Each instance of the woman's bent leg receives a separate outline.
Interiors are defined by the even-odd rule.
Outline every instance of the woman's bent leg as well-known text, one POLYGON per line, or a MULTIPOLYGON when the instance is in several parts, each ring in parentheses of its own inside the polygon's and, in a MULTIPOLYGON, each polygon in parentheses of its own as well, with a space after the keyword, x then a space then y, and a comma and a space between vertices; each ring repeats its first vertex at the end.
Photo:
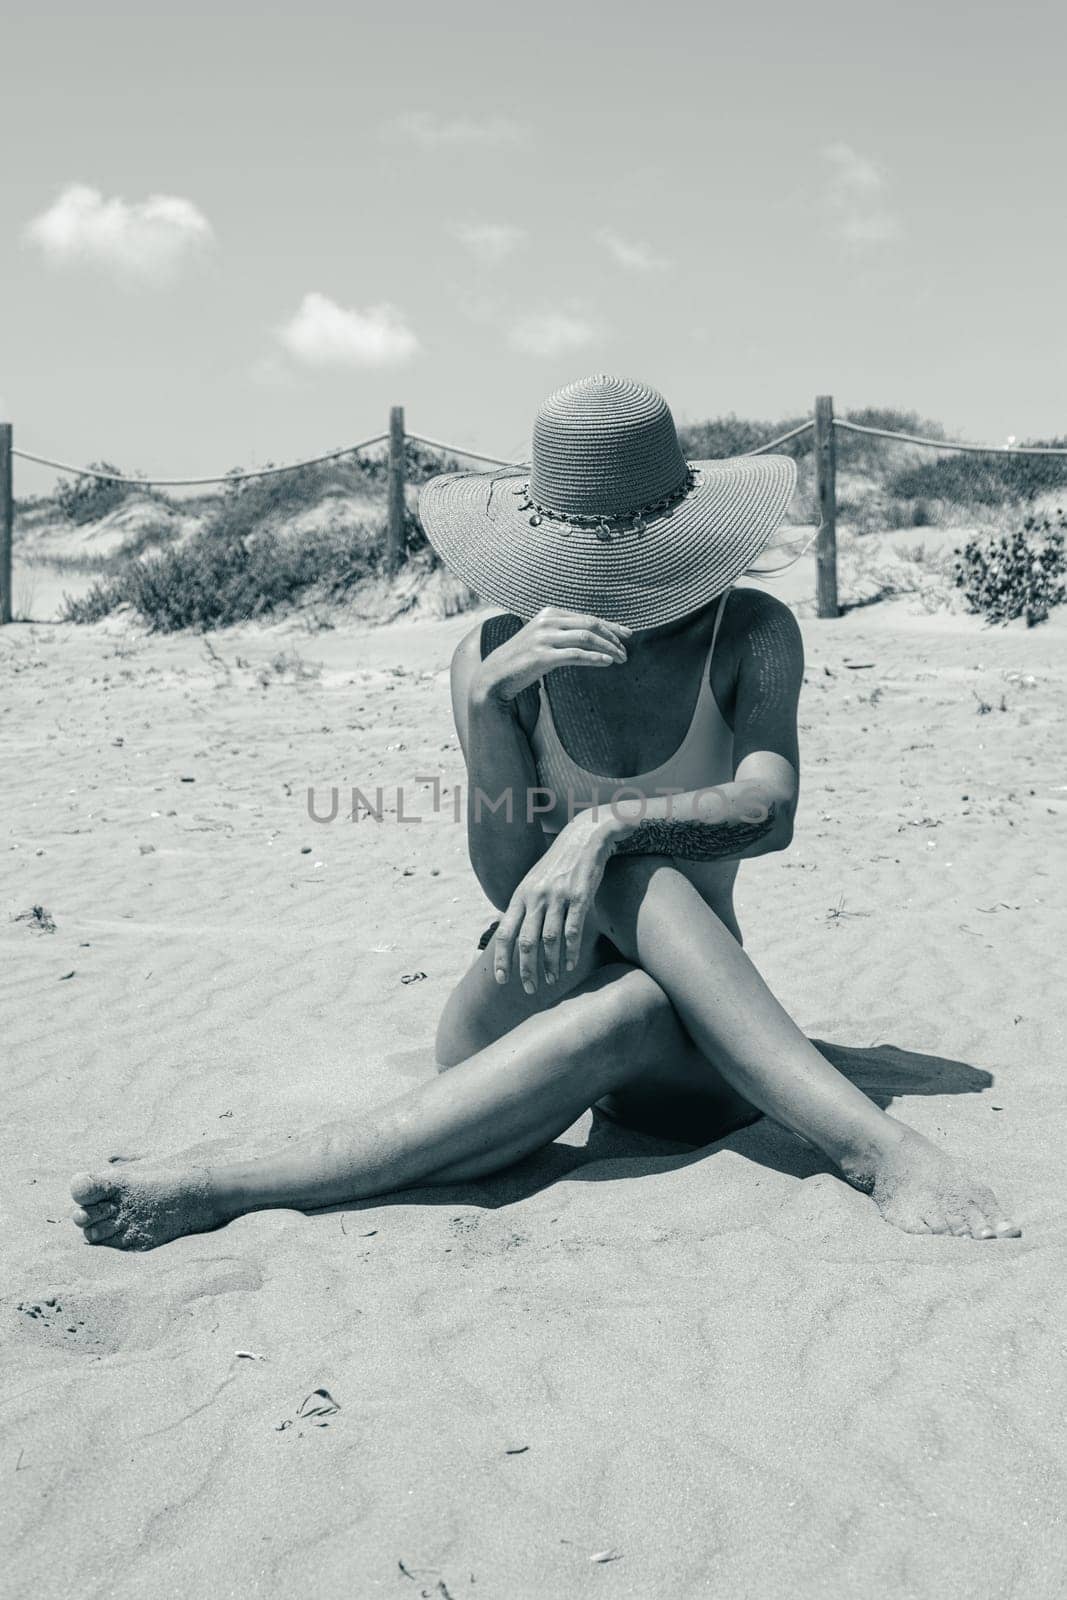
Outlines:
POLYGON ((601 967, 549 1009, 526 1017, 515 1028, 442 1075, 359 1117, 331 1123, 270 1156, 222 1166, 167 1169, 134 1163, 75 1178, 71 1191, 79 1207, 73 1217, 90 1242, 122 1248, 151 1248, 181 1235, 211 1229, 249 1211, 274 1207, 314 1209, 421 1185, 472 1179, 502 1168, 556 1137, 598 1098, 663 1057, 687 1049, 687 1041, 661 989, 646 973, 622 963, 601 967))
POLYGON ((744 1098, 824 1152, 852 1183, 870 1193, 887 1219, 908 1231, 948 1232, 985 1238, 1018 1234, 987 1187, 972 1180, 955 1161, 876 1106, 817 1051, 776 1000, 748 956, 690 882, 664 858, 618 858, 610 864, 597 902, 600 925, 621 952, 659 982, 696 1047, 744 1098))

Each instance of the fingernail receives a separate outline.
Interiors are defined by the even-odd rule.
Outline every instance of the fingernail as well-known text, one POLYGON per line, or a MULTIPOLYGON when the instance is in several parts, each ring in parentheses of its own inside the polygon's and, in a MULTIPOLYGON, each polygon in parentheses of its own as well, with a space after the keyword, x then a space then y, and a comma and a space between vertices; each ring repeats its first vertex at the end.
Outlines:
POLYGON ((550 985, 554 983, 554 977, 551 973, 546 973, 545 978, 546 984, 550 985))
POLYGON ((507 974, 505 970, 501 969, 497 969, 495 973, 495 978, 498 983, 502 984, 506 982, 507 974))
POLYGON ((534 984, 529 980, 524 980, 523 985, 525 991, 529 994, 534 994, 534 984))

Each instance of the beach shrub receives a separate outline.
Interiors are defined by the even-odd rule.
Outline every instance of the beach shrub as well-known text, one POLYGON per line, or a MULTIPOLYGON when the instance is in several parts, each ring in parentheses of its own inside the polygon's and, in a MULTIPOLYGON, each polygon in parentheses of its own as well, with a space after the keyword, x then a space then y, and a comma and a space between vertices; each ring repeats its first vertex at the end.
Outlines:
POLYGON ((175 523, 162 521, 146 523, 127 539, 119 548, 115 555, 109 558, 109 569, 116 570, 126 559, 138 557, 172 543, 179 537, 179 526, 175 523))
POLYGON ((66 600, 62 620, 85 623, 100 620, 123 605, 132 606, 154 631, 172 631, 223 626, 265 615, 315 589, 325 597, 340 597, 350 585, 379 568, 381 533, 360 524, 339 530, 323 530, 294 537, 268 531, 246 539, 205 528, 188 541, 149 557, 127 557, 113 574, 96 582, 84 597, 66 600))
MULTIPOLYGON (((109 478, 98 478, 82 474, 72 480, 59 479, 54 492, 54 499, 59 512, 69 521, 77 525, 99 520, 125 501, 135 490, 135 486, 109 478)), ((99 462, 90 464, 99 471, 119 474, 121 470, 111 463, 99 462)))
MULTIPOLYGON (((681 426, 678 433, 683 452, 689 460, 720 459, 744 454, 769 440, 802 424, 806 418, 795 417, 776 422, 761 422, 740 418, 732 414, 681 426)), ((812 436, 810 431, 782 445, 776 453, 787 454, 797 458, 811 451, 812 436)))
MULTIPOLYGON (((266 478, 240 479, 235 471, 220 497, 210 503, 205 524, 191 539, 179 544, 175 527, 152 523, 108 559, 104 574, 83 597, 66 599, 62 619, 74 622, 95 622, 129 604, 155 631, 223 626, 264 615, 313 592, 321 599, 339 598, 356 581, 382 571, 384 535, 375 505, 374 523, 351 518, 342 525, 288 534, 284 525, 334 494, 365 494, 369 486, 379 505, 387 467, 384 460, 351 457, 294 469, 266 478)), ((459 462, 408 440, 407 482, 418 484, 442 471, 458 470, 459 462)), ((416 514, 408 508, 403 524, 402 560, 419 557, 430 566, 438 564, 416 514)))
POLYGON ((1060 509, 1053 518, 1028 516, 1019 530, 984 542, 972 540, 961 550, 955 550, 955 584, 963 590, 969 610, 999 624, 1024 616, 1028 627, 1046 619, 1051 608, 1064 602, 1065 592, 1067 518, 1060 509))
MULTIPOLYGON (((889 483, 889 491, 903 499, 934 498, 966 505, 1001 505, 1010 500, 1030 502, 1043 493, 1067 486, 1067 456, 1017 456, 967 453, 945 456, 916 463, 895 472, 889 483)), ((1027 441, 1043 448, 1066 448, 1067 440, 1060 438, 1043 441, 1027 441)))
MULTIPOLYGON (((378 497, 384 493, 388 465, 385 457, 356 455, 295 468, 264 478, 241 479, 237 468, 228 476, 222 496, 210 509, 211 523, 217 533, 234 537, 247 537, 268 522, 285 521, 318 504, 329 495, 341 493, 378 497)), ((433 452, 408 438, 405 450, 406 483, 416 486, 439 473, 458 470, 459 463, 451 457, 433 452)))
MULTIPOLYGON (((900 451, 911 451, 915 448, 896 440, 858 434, 839 429, 835 434, 835 452, 838 469, 867 473, 883 481, 900 461, 900 451)), ((938 439, 945 437, 942 425, 913 412, 883 407, 864 407, 840 413, 841 418, 862 426, 938 439)))

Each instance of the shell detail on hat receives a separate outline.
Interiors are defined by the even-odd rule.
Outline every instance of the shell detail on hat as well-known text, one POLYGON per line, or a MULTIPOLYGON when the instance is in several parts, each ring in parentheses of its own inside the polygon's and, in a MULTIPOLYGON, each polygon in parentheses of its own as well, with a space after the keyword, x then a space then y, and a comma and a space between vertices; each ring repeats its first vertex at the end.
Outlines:
POLYGON ((546 604, 588 612, 637 628, 673 621, 707 604, 738 578, 780 523, 796 483, 796 463, 789 457, 771 455, 691 462, 684 457, 668 402, 655 390, 640 382, 601 374, 566 385, 542 403, 535 420, 529 469, 442 475, 421 486, 418 511, 428 538, 446 565, 481 597, 527 619, 546 604))

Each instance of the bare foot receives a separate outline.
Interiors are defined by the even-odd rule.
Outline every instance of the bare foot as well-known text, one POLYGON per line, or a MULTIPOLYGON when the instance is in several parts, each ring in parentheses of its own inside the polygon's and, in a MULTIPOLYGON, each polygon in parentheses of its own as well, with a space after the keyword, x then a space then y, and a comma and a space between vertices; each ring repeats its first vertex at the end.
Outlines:
POLYGON ((915 1131, 901 1126, 901 1138, 894 1137, 887 1149, 879 1151, 872 1159, 845 1169, 846 1178, 870 1194, 885 1220, 906 1232, 946 1234, 985 1240, 1021 1237, 1021 1230, 1005 1214, 990 1188, 971 1176, 962 1162, 940 1150, 915 1131))
POLYGON ((167 1169, 137 1162, 107 1168, 100 1172, 78 1174, 71 1183, 71 1195, 77 1203, 71 1219, 83 1230, 86 1242, 128 1250, 149 1250, 184 1235, 216 1229, 229 1219, 214 1197, 208 1169, 194 1167, 167 1169))

